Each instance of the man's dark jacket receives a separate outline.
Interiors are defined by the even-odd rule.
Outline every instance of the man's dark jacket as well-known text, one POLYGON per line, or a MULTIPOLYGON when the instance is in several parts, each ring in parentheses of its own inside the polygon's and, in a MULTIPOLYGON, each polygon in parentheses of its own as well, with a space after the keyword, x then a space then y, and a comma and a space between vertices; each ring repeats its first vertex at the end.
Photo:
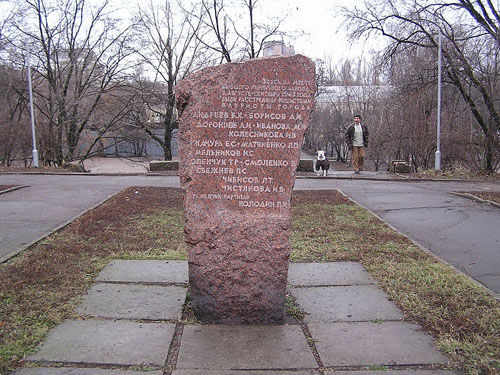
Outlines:
MULTIPOLYGON (((346 139, 350 148, 353 146, 354 134, 355 128, 354 130, 355 123, 353 123, 347 128, 346 133, 346 139)), ((368 146, 369 138, 369 134, 368 127, 362 123, 360 123, 361 127, 362 127, 363 137, 364 147, 367 148, 368 146)))

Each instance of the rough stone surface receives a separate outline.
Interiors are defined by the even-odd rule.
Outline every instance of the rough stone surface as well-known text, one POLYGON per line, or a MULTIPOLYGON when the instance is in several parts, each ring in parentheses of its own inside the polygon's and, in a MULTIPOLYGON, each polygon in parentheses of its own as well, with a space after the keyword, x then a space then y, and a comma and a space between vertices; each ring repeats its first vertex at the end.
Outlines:
POLYGON ((126 321, 108 321, 89 320, 85 321, 68 321, 51 330, 38 352, 28 358, 29 361, 35 361, 108 365, 153 366, 163 366, 166 360, 169 347, 174 333, 175 325, 168 323, 138 323, 126 321))
POLYGON ((242 325, 238 326, 218 325, 202 325, 196 326, 188 325, 184 327, 180 350, 177 362, 177 369, 225 370, 236 369, 309 369, 318 367, 302 331, 299 326, 280 325, 242 325))
POLYGON ((94 284, 77 309, 79 314, 97 317, 128 319, 161 320, 175 320, 180 318, 182 313, 182 308, 186 295, 186 288, 171 286, 134 285, 114 284, 100 284, 94 284))
POLYGON ((163 375, 163 371, 153 371, 143 372, 118 370, 91 368, 60 367, 56 368, 46 367, 33 367, 31 368, 23 368, 15 372, 15 375, 163 375))
POLYGON ((299 162, 299 164, 297 168, 297 171, 306 172, 314 172, 314 163, 312 159, 300 159, 299 162))
POLYGON ((307 57, 295 56, 252 60, 210 67, 192 75, 177 85, 177 106, 179 113, 179 161, 181 185, 185 191, 185 236, 188 249, 190 294, 194 311, 198 319, 207 322, 231 324, 281 322, 283 318, 285 293, 290 247, 290 199, 304 134, 307 128, 315 90, 314 64, 307 57))
POLYGON ((396 305, 389 301, 387 295, 377 287, 373 285, 355 286, 319 287, 293 289, 292 293, 298 303, 307 313, 304 320, 308 322, 362 321, 379 320, 402 320, 404 317, 396 305))
POLYGON ((364 271, 361 264, 356 262, 331 262, 327 263, 291 263, 289 268, 288 277, 288 284, 296 286, 329 286, 352 285, 374 284, 377 282, 365 271, 364 271))
POLYGON ((141 283, 163 283, 167 284, 174 283, 187 283, 188 279, 188 271, 187 262, 183 261, 140 260, 113 260, 100 273, 96 280, 103 282, 118 282, 141 283))
POLYGON ((339 366, 403 365, 418 365, 443 364, 447 363, 447 359, 434 348, 432 337, 422 332, 420 327, 414 324, 405 322, 385 322, 381 323, 359 322, 343 323, 310 323, 308 326, 324 365, 328 367, 339 366))
POLYGON ((178 170, 178 162, 176 161, 151 161, 149 164, 149 170, 153 172, 154 171, 167 171, 178 170))

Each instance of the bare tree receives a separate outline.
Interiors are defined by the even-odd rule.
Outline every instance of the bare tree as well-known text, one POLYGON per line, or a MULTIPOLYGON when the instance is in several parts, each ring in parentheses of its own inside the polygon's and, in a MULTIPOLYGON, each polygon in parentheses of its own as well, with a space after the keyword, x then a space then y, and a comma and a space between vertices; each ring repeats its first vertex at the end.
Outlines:
POLYGON ((258 57, 262 52, 265 42, 271 38, 277 36, 282 36, 285 34, 279 30, 284 19, 284 16, 280 17, 273 17, 265 22, 255 22, 259 8, 258 7, 260 0, 241 0, 241 5, 245 10, 247 18, 247 27, 239 28, 233 17, 231 20, 235 31, 243 43, 243 47, 244 57, 251 59, 258 57))
POLYGON ((12 39, 14 33, 10 25, 17 12, 15 5, 9 6, 7 5, 3 7, 4 12, 0 16, 0 164, 8 166, 12 164, 17 158, 21 158, 29 153, 29 149, 28 118, 26 115, 26 86, 24 85, 23 72, 8 62, 8 54, 7 47, 12 39))
MULTIPOLYGON (((498 84, 497 80, 499 67, 498 60, 500 44, 498 42, 498 26, 500 22, 498 11, 491 1, 470 1, 460 0, 456 2, 421 0, 381 0, 374 2, 364 2, 364 8, 344 9, 347 21, 357 27, 352 29, 351 38, 357 38, 379 32, 389 40, 385 53, 386 62, 395 62, 398 54, 412 48, 437 50, 439 32, 443 35, 443 55, 446 83, 454 86, 471 112, 483 135, 484 160, 483 169, 489 173, 494 172, 497 168, 499 148, 498 133, 500 126, 499 104, 495 101, 498 84)), ((435 72, 428 78, 435 81, 435 72)))
POLYGON ((224 4, 224 0, 202 0, 198 2, 198 8, 190 9, 181 6, 184 12, 188 15, 187 19, 198 41, 206 48, 213 51, 220 56, 220 62, 232 62, 231 54, 237 44, 237 37, 232 28, 224 4))
POLYGON ((155 1, 150 1, 147 8, 140 10, 137 15, 137 21, 143 37, 139 53, 152 78, 148 79, 140 78, 136 80, 135 86, 141 99, 136 100, 136 106, 148 108, 146 115, 138 108, 134 121, 136 125, 142 127, 147 134, 163 148, 165 160, 172 160, 172 133, 178 126, 175 110, 175 86, 178 81, 194 70, 196 70, 212 61, 206 50, 196 37, 201 25, 201 20, 193 17, 191 12, 183 12, 170 1, 166 0, 160 7, 155 1), (160 121, 162 122, 163 136, 159 134, 155 129, 160 121), (151 115, 156 115, 157 121, 151 121, 151 115))
POLYGON ((500 45, 500 32, 499 28, 500 24, 500 14, 498 8, 498 2, 495 8, 495 6, 491 0, 477 0, 473 1, 467 0, 458 0, 458 3, 447 4, 466 10, 470 15, 484 31, 500 45))
MULTIPOLYGON (((22 72, 9 66, 4 65, 0 65, 0 164, 10 166, 17 159, 29 154, 31 149, 30 145, 29 122, 27 107, 25 81, 22 76, 22 72)), ((26 165, 28 159, 24 159, 26 165)))
MULTIPOLYGON (((111 18, 111 11, 109 3, 105 1, 96 7, 89 4, 84 0, 76 0, 60 3, 49 0, 27 0, 23 4, 23 19, 18 19, 12 24, 21 37, 29 39, 34 58, 33 75, 38 125, 44 127, 45 138, 43 154, 46 158, 60 165, 75 158, 82 133, 90 128, 109 128, 108 124, 95 124, 96 116, 103 98, 125 83, 128 66, 124 63, 133 51, 129 46, 130 27, 119 27, 116 19, 111 18)), ((22 52, 23 40, 19 39, 12 41, 12 46, 22 52)))
POLYGON ((281 36, 285 34, 279 30, 285 16, 275 17, 265 17, 259 14, 259 8, 260 0, 213 0, 200 0, 198 12, 190 11, 191 15, 201 21, 201 26, 196 34, 201 43, 221 56, 221 61, 229 62, 241 60, 247 58, 256 58, 261 54, 265 42, 276 36, 281 36))

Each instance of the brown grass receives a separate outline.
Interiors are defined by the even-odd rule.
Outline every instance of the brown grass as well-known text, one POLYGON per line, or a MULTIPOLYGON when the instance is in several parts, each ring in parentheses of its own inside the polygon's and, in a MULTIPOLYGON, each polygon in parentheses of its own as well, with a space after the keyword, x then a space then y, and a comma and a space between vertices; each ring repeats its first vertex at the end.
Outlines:
POLYGON ((500 204, 500 192, 470 192, 470 194, 471 194, 485 200, 491 201, 500 204))
MULTIPOLYGON (((360 261, 390 296, 402 309, 409 320, 416 321, 437 338, 438 346, 454 360, 458 368, 466 369, 469 374, 492 374, 500 372, 500 304, 467 278, 448 266, 441 264, 415 246, 405 237, 395 232, 364 209, 355 205, 337 191, 310 192, 295 191, 292 200, 292 261, 315 262, 346 260, 360 261)), ((186 255, 183 240, 182 192, 179 188, 128 188, 72 223, 63 230, 37 244, 0 268, 0 371, 7 373, 21 364, 23 357, 33 350, 50 328, 66 319, 74 318, 74 308, 100 270, 113 258, 153 259, 185 259, 186 255)))

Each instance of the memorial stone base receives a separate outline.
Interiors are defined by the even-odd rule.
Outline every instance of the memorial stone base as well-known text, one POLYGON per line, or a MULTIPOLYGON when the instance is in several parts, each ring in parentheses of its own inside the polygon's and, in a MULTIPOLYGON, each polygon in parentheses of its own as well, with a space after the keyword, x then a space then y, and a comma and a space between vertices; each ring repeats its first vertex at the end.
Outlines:
POLYGON ((207 228, 212 237, 210 241, 193 244, 189 257, 189 275, 190 283, 189 290, 193 309, 197 318, 205 322, 230 324, 251 323, 281 323, 284 315, 285 292, 287 277, 289 251, 289 223, 276 219, 263 218, 253 219, 240 217, 236 220, 219 222, 216 228, 207 228))

